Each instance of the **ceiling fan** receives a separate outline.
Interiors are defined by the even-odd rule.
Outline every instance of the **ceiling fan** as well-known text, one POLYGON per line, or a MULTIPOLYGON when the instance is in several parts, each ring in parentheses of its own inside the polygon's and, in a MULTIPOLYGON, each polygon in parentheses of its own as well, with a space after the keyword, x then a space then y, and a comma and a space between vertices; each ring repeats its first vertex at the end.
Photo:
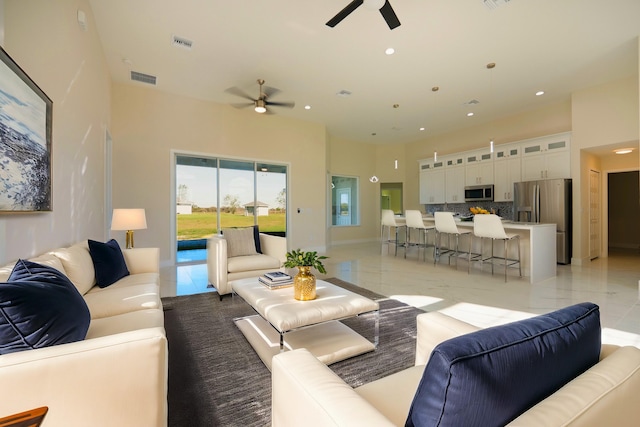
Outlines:
POLYGON ((334 27, 360 6, 364 3, 365 7, 372 9, 379 9, 380 12, 391 30, 401 25, 399 20, 388 0, 353 0, 342 10, 326 23, 327 26, 334 27))
POLYGON ((274 102, 269 100, 270 97, 280 92, 280 90, 272 87, 264 86, 265 81, 262 79, 258 79, 257 82, 260 87, 259 96, 256 100, 237 87, 233 87, 225 90, 225 92, 250 100, 252 102, 246 103, 232 103, 231 105, 236 108, 244 108, 252 106, 257 113, 264 113, 271 114, 267 107, 275 106, 278 107, 293 108, 296 103, 287 101, 279 102, 274 102))

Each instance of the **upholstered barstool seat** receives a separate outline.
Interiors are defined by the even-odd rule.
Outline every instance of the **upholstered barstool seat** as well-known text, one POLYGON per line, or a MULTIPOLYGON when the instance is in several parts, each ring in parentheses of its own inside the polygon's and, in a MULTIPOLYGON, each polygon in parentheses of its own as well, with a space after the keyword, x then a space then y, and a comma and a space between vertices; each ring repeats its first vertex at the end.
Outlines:
MULTIPOLYGON (((494 271, 494 259, 499 259, 504 261, 504 273, 505 283, 507 280, 507 267, 513 265, 518 264, 520 278, 522 276, 522 272, 520 260, 520 236, 517 234, 507 234, 502 224, 501 218, 496 215, 490 214, 474 215, 474 221, 473 236, 481 238, 480 253, 476 260, 482 262, 487 261, 491 261, 492 275, 494 271), (499 240, 504 241, 504 250, 503 257, 496 257, 494 254, 494 241, 499 240), (508 249, 508 243, 512 241, 516 242, 517 248, 517 258, 509 258, 508 249), (491 239, 491 256, 484 258, 483 243, 484 239, 491 239)), ((472 263, 471 254, 469 254, 469 265, 472 263)))
POLYGON ((449 257, 448 261, 450 265, 452 255, 456 260, 456 268, 457 266, 457 260, 460 253, 460 236, 469 236, 469 248, 466 252, 469 258, 471 243, 471 231, 459 230, 454 220, 453 213, 449 212, 435 212, 434 215, 436 234, 436 240, 434 254, 434 265, 442 254, 448 253, 449 257), (446 235, 448 242, 446 247, 443 247, 441 243, 442 235, 446 235), (451 241, 450 241, 452 236, 455 237, 455 243, 452 248, 451 241))
MULTIPOLYGON (((420 253, 420 248, 423 248, 423 260, 426 260, 426 249, 428 245, 428 233, 433 230, 435 230, 435 226, 426 226, 423 221, 421 212, 417 210, 407 210, 405 213, 407 232, 407 240, 406 238, 407 249, 411 246, 416 246, 418 249, 418 260, 420 253), (411 236, 413 230, 417 231, 418 235, 417 242, 412 242, 411 236)), ((406 250, 405 248, 405 259, 406 257, 406 250)))

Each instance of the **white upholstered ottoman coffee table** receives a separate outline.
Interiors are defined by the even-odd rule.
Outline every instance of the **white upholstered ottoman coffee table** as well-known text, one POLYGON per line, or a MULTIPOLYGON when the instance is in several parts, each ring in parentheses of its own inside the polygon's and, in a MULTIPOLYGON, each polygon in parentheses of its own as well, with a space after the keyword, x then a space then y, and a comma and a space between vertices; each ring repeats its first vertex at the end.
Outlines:
POLYGON ((357 355, 374 350, 378 346, 379 327, 379 304, 375 301, 321 280, 317 280, 317 298, 311 301, 299 301, 294 299, 292 287, 271 290, 259 283, 258 278, 247 278, 231 282, 234 295, 238 295, 259 314, 234 320, 235 322, 267 367, 271 370, 271 358, 279 352, 298 348, 306 348, 326 365, 357 355), (365 313, 374 313, 375 338, 373 343, 337 320, 358 316, 365 313))

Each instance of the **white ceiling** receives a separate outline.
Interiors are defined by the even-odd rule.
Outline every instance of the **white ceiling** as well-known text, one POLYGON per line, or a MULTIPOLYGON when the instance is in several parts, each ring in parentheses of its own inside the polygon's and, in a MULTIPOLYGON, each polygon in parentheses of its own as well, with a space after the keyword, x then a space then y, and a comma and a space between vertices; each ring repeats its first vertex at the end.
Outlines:
MULTIPOLYGON (((157 76, 157 89, 224 104, 243 101, 224 90, 236 86, 252 96, 258 96, 257 78, 282 91, 271 101, 296 101, 295 109, 273 108, 276 114, 325 124, 330 135, 374 143, 394 143, 420 140, 432 135, 570 99, 571 91, 638 74, 638 37, 640 33, 640 0, 511 0, 490 11, 481 0, 390 0, 402 26, 390 31, 379 12, 360 7, 333 29, 324 24, 351 0, 89 0, 113 81, 145 86, 129 80, 130 70, 157 76), (194 41, 191 52, 171 44, 173 34, 194 41), (342 89, 352 93, 348 98, 335 95, 342 89), (392 46, 397 53, 388 57, 383 51, 392 46), (491 72, 485 66, 492 61, 498 65, 491 72), (535 97, 536 90, 546 90, 545 96, 535 97), (471 100, 479 101, 478 105, 464 105, 471 100), (437 93, 432 92, 433 85, 441 88, 437 93), (470 118, 465 115, 470 110, 476 114, 470 118)), ((246 114, 256 114, 248 107, 246 114)))

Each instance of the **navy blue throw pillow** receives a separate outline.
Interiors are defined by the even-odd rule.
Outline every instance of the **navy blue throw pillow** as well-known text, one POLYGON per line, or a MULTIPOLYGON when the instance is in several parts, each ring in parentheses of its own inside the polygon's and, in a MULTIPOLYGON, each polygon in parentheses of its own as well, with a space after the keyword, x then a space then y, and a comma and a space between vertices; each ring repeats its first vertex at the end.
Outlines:
POLYGON ((601 345, 600 318, 598 305, 590 303, 581 303, 544 315, 467 334, 441 343, 432 352, 412 404, 405 426, 503 426, 551 394, 598 362, 601 345))
POLYGON ((90 313, 84 300, 76 288, 64 274, 54 268, 19 259, 6 283, 0 283, 0 355, 29 349, 33 349, 83 340, 86 336, 90 321, 90 313))
POLYGON ((256 251, 258 254, 262 254, 261 245, 259 235, 259 228, 258 224, 253 226, 254 230, 254 239, 255 243, 256 251))
POLYGON ((105 243, 99 242, 92 240, 88 240, 88 244, 95 271, 96 281, 100 288, 104 288, 114 283, 130 274, 128 270, 121 250, 116 240, 112 239, 105 243))

